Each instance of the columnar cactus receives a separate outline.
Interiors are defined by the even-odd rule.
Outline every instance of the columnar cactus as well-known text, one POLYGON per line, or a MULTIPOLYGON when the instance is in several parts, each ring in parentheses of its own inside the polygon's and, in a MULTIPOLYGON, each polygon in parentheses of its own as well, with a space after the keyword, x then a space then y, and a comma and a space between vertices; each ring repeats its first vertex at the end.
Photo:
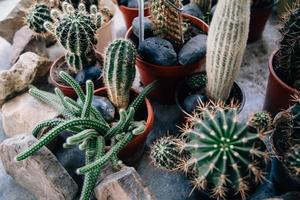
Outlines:
POLYGON ((29 11, 27 14, 26 18, 26 22, 30 29, 39 34, 46 33, 47 31, 44 27, 44 23, 48 21, 52 22, 52 19, 50 15, 50 10, 47 5, 43 4, 35 4, 29 11))
POLYGON ((210 12, 212 4, 212 0, 192 0, 191 2, 197 5, 198 5, 202 12, 203 11, 205 13, 210 12))
POLYGON ((158 36, 169 40, 177 45, 179 45, 183 44, 184 40, 182 16, 181 17, 180 9, 182 5, 180 0, 152 0, 151 5, 151 14, 153 22, 155 26, 155 34, 158 36))
POLYGON ((106 54, 104 64, 104 83, 107 88, 108 92, 109 98, 117 108, 122 109, 127 108, 129 101, 130 87, 131 89, 135 76, 135 68, 136 50, 134 45, 128 40, 118 39, 111 43, 106 50, 106 54))
POLYGON ((287 82, 288 84, 292 85, 296 89, 300 90, 300 37, 298 33, 300 32, 300 7, 296 5, 296 8, 289 11, 289 14, 285 20, 283 28, 280 31, 282 35, 282 38, 280 42, 280 46, 278 54, 279 64, 277 68, 285 73, 283 77, 287 82))
POLYGON ((250 15, 250 0, 219 0, 213 17, 208 35, 207 45, 206 70, 208 78, 207 91, 208 96, 213 100, 217 101, 218 100, 226 101, 229 96, 232 87, 236 76, 239 70, 247 43, 249 29, 250 15))
POLYGON ((257 131, 265 131, 270 129, 272 122, 272 118, 269 113, 265 112, 256 112, 258 113, 254 113, 249 119, 248 122, 248 126, 256 130, 257 131))

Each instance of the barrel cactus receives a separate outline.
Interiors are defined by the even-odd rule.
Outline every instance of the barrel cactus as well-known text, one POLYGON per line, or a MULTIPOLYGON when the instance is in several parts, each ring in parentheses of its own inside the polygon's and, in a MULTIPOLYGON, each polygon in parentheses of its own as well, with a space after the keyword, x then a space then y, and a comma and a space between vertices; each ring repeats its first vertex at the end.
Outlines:
POLYGON ((270 114, 266 112, 256 112, 249 118, 248 122, 248 126, 256 130, 257 131, 268 131, 271 126, 272 122, 272 118, 270 114))
POLYGON ((152 0, 151 5, 151 14, 153 22, 155 26, 155 34, 159 37, 167 39, 177 45, 182 45, 184 41, 183 26, 182 15, 181 17, 180 9, 182 5, 180 0, 152 0))
POLYGON ((89 10, 92 5, 94 5, 98 7, 99 1, 97 0, 59 0, 61 3, 66 2, 72 4, 72 5, 76 10, 81 2, 82 3, 84 4, 86 9, 89 10))
POLYGON ((50 14, 50 10, 47 5, 43 4, 35 4, 28 12, 26 18, 26 22, 30 29, 39 34, 42 34, 47 32, 47 31, 44 26, 44 23, 50 21, 48 22, 52 22, 52 19, 50 14))
POLYGON ((130 93, 130 89, 132 86, 135 76, 135 72, 136 74, 135 68, 136 50, 134 45, 128 40, 121 39, 117 39, 110 44, 107 49, 106 52, 104 64, 104 83, 107 88, 109 97, 110 99, 117 108, 121 109, 127 108, 129 101, 130 93))
POLYGON ((250 15, 250 0, 219 0, 213 17, 208 35, 207 45, 206 70, 208 78, 207 91, 208 96, 213 100, 217 101, 219 100, 226 101, 229 96, 231 90, 236 76, 239 70, 247 43, 249 29, 250 15))

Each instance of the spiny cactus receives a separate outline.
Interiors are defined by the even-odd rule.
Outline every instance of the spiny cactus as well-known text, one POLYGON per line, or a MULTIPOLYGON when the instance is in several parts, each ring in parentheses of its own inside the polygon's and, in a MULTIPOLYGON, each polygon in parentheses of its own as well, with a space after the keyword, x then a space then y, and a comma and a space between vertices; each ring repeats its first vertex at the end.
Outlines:
POLYGON ((181 17, 180 9, 182 5, 180 0, 152 0, 151 5, 151 14, 153 22, 155 26, 155 34, 158 36, 169 40, 177 45, 182 45, 184 41, 183 26, 182 15, 181 17))
POLYGON ((284 73, 282 77, 286 77, 283 79, 289 84, 300 91, 300 38, 299 34, 300 30, 300 2, 299 0, 295 7, 295 9, 291 9, 288 14, 286 19, 285 19, 283 28, 280 30, 282 37, 278 54, 278 58, 279 64, 276 68, 284 73))
POLYGON ((54 22, 55 23, 47 22, 44 25, 47 30, 55 35, 63 47, 67 50, 66 59, 69 66, 72 71, 77 72, 81 70, 88 65, 95 62, 95 59, 93 47, 97 42, 95 35, 97 30, 102 24, 102 19, 101 14, 97 12, 96 6, 90 6, 91 14, 87 13, 83 4, 79 4, 77 11, 73 8, 71 4, 65 2, 62 4, 63 13, 58 10, 52 10, 51 15, 54 22))
POLYGON ((184 159, 182 157, 182 152, 180 148, 180 144, 181 140, 170 136, 168 137, 164 137, 156 141, 151 148, 151 151, 150 156, 152 161, 156 167, 169 170, 176 170, 181 163, 182 163, 184 159))
POLYGON ((203 13, 207 13, 210 12, 212 5, 212 0, 191 0, 191 2, 199 6, 199 7, 203 13))
POLYGON ((106 122, 99 111, 92 106, 92 102, 94 91, 94 87, 92 81, 86 81, 86 93, 85 95, 80 86, 71 76, 64 72, 61 72, 60 75, 76 92, 82 104, 78 103, 72 99, 65 97, 61 91, 57 88, 55 90, 55 95, 47 92, 41 91, 33 87, 29 90, 31 95, 57 109, 63 116, 63 118, 52 119, 42 122, 35 127, 32 133, 36 137, 45 127, 49 130, 45 135, 40 138, 38 142, 34 144, 24 151, 17 155, 16 160, 19 161, 24 160, 35 153, 58 136, 62 132, 67 130, 73 132, 72 136, 68 137, 64 146, 66 148, 78 145, 80 149, 85 151, 86 155, 86 165, 83 169, 83 173, 80 168, 79 172, 85 174, 83 187, 80 200, 89 200, 103 166, 109 162, 118 160, 117 155, 134 137, 144 131, 145 125, 144 121, 138 122, 133 121, 135 113, 145 98, 156 86, 155 82, 147 86, 130 105, 127 110, 121 109, 119 111, 120 118, 116 123, 111 125, 106 122), (105 154, 106 143, 111 144, 110 150, 105 154))
POLYGON ((291 173, 295 175, 300 179, 300 144, 296 145, 295 145, 290 153, 287 154, 287 158, 285 162, 286 166, 287 166, 291 173))
POLYGON ((26 19, 27 25, 28 25, 30 29, 39 34, 46 33, 47 31, 44 27, 44 23, 48 21, 52 23, 52 19, 50 15, 50 10, 47 5, 43 4, 35 4, 29 11, 27 14, 26 19))
POLYGON ((269 113, 265 112, 256 112, 258 113, 254 113, 249 119, 248 122, 248 126, 254 129, 256 130, 254 131, 265 131, 270 129, 272 122, 272 118, 269 113))
POLYGON ((135 76, 135 72, 136 74, 135 68, 136 50, 134 45, 128 40, 119 39, 112 42, 107 48, 106 53, 104 64, 104 83, 107 88, 109 97, 110 99, 117 108, 121 109, 127 108, 129 101, 130 87, 131 89, 135 76))
POLYGON ((202 73, 196 73, 198 74, 194 74, 186 78, 185 82, 190 89, 195 90, 200 90, 205 88, 207 84, 207 78, 206 74, 202 73))
POLYGON ((70 3, 76 10, 81 2, 82 3, 84 4, 86 9, 89 10, 92 5, 94 5, 98 7, 99 3, 99 1, 97 0, 59 0, 61 3, 66 2, 70 3))
POLYGON ((210 98, 215 101, 219 100, 226 101, 229 96, 231 90, 236 76, 239 70, 247 43, 249 29, 250 15, 250 0, 219 0, 212 21, 208 35, 207 46, 207 56, 206 69, 208 80, 207 89, 207 93, 210 98))

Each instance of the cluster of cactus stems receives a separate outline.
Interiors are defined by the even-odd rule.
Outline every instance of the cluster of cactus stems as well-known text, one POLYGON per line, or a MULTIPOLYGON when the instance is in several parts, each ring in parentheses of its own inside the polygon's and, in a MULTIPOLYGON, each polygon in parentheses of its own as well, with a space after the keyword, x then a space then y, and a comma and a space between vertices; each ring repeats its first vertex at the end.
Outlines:
POLYGON ((154 162, 157 166, 164 167, 168 169, 180 169, 191 174, 192 181, 196 188, 209 190, 213 196, 219 199, 225 199, 229 192, 233 192, 240 195, 242 199, 246 198, 247 193, 250 189, 251 184, 263 182, 265 173, 263 168, 268 155, 265 150, 261 137, 258 131, 250 131, 247 123, 238 122, 237 108, 233 107, 224 107, 220 105, 211 103, 204 106, 193 116, 189 118, 189 122, 187 126, 183 128, 183 136, 181 140, 177 145, 173 145, 173 139, 169 137, 161 139, 152 147, 151 154, 154 162), (177 159, 178 155, 183 155, 181 159, 177 159), (174 158, 174 164, 170 161, 174 158), (182 161, 178 166, 178 160, 182 161), (174 146, 174 150, 170 149, 174 146))
MULTIPOLYGON (((146 97, 156 86, 156 82, 149 85, 127 106, 119 109, 119 118, 116 123, 108 124, 101 114, 92 104, 94 93, 94 86, 92 81, 88 80, 86 83, 86 93, 84 93, 80 86, 71 76, 64 72, 60 72, 61 78, 69 84, 75 91, 80 101, 79 103, 70 98, 65 96, 57 87, 54 94, 42 91, 32 87, 29 92, 35 98, 52 106, 62 114, 63 118, 56 118, 42 122, 34 128, 32 134, 37 137, 45 127, 49 131, 40 138, 38 142, 34 144, 24 151, 17 155, 16 160, 19 161, 23 160, 34 154, 64 131, 70 131, 74 134, 67 138, 64 148, 69 148, 75 145, 86 152, 86 165, 77 170, 77 174, 84 174, 84 183, 80 199, 83 200, 89 200, 103 166, 112 161, 116 168, 120 163, 117 155, 133 138, 143 132, 145 128, 145 121, 134 121, 135 114, 146 97), (106 144, 110 144, 109 150, 105 152, 106 144)), ((116 64, 109 68, 113 70, 112 77, 114 77, 113 73, 118 73, 116 64)), ((122 58, 126 59, 132 59, 130 52, 126 52, 131 56, 122 58)), ((116 51, 115 54, 122 54, 122 51, 116 51)), ((114 50, 109 48, 108 52, 114 50)), ((123 87, 117 84, 117 87, 123 87)))
POLYGON ((155 26, 155 34, 159 37, 167 39, 174 43, 176 45, 182 45, 184 41, 183 22, 180 9, 182 5, 180 0, 152 0, 151 3, 151 14, 153 22, 155 26))
POLYGON ((296 4, 295 8, 290 9, 289 13, 284 21, 284 25, 280 31, 282 35, 282 38, 280 42, 280 46, 278 54, 279 66, 278 64, 277 68, 285 73, 284 75, 287 82, 300 91, 300 38, 299 34, 300 30, 300 13, 299 0, 296 4))
POLYGON ((43 34, 47 32, 47 31, 44 27, 44 23, 48 21, 52 22, 52 19, 50 14, 50 10, 48 6, 44 4, 35 4, 29 11, 26 18, 26 22, 30 29, 39 34, 43 34))
POLYGON ((209 13, 211 10, 212 4, 212 0, 191 0, 191 2, 197 5, 198 5, 198 6, 201 10, 203 13, 209 13))
POLYGON ((250 0, 219 0, 209 29, 207 44, 206 67, 207 77, 208 75, 207 93, 210 98, 215 101, 219 100, 226 101, 229 96, 231 90, 236 76, 239 70, 247 43, 249 29, 250 15, 250 0))

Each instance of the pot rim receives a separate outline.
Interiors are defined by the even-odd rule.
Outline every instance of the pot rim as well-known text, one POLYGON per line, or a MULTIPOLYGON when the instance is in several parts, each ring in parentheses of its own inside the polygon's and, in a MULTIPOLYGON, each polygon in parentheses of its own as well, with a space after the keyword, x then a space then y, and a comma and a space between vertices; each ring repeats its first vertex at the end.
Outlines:
MULTIPOLYGON (((138 11, 138 8, 131 8, 123 5, 119 5, 119 7, 124 9, 127 10, 134 11, 138 11)), ((145 10, 150 9, 150 6, 147 6, 143 9, 145 10)))
MULTIPOLYGON (((51 66, 50 71, 50 77, 51 81, 55 87, 57 87, 65 89, 72 89, 72 87, 67 85, 62 85, 64 84, 59 83, 53 78, 54 68, 61 63, 62 63, 66 62, 65 57, 66 56, 61 56, 61 57, 55 60, 51 66)), ((95 49, 94 48, 95 53, 104 60, 104 56, 98 51, 95 49)), ((103 75, 102 73, 101 75, 96 81, 100 80, 101 78, 102 80, 103 75)), ((81 84, 83 85, 79 85, 82 87, 84 87, 84 84, 81 84)))
POLYGON ((280 51, 278 50, 274 50, 269 59, 268 66, 270 74, 283 88, 287 90, 291 93, 298 93, 299 91, 297 89, 293 88, 285 83, 284 81, 280 79, 276 73, 273 66, 273 61, 275 57, 275 55, 280 51))
MULTIPOLYGON (((157 69, 162 70, 168 69, 169 70, 176 70, 176 69, 185 67, 190 66, 201 61, 203 58, 204 60, 206 56, 205 56, 201 58, 196 62, 188 65, 182 65, 164 66, 155 64, 145 61, 138 55, 136 58, 137 61, 142 63, 145 65, 150 66, 157 69)), ((202 20, 190 15, 183 13, 182 12, 182 16, 185 18, 190 19, 197 21, 199 21, 202 25, 203 27, 196 26, 199 28, 207 34, 209 29, 208 23, 207 25, 203 20, 202 20)), ((129 39, 132 33, 133 33, 132 29, 132 25, 128 30, 125 36, 125 39, 129 39)), ((196 23, 191 22, 194 24, 196 23)), ((149 16, 148 17, 149 19, 149 16)))
POLYGON ((270 2, 270 4, 263 7, 251 8, 251 11, 255 11, 253 12, 257 11, 261 11, 270 9, 274 7, 279 1, 280 0, 273 0, 271 4, 270 2))

